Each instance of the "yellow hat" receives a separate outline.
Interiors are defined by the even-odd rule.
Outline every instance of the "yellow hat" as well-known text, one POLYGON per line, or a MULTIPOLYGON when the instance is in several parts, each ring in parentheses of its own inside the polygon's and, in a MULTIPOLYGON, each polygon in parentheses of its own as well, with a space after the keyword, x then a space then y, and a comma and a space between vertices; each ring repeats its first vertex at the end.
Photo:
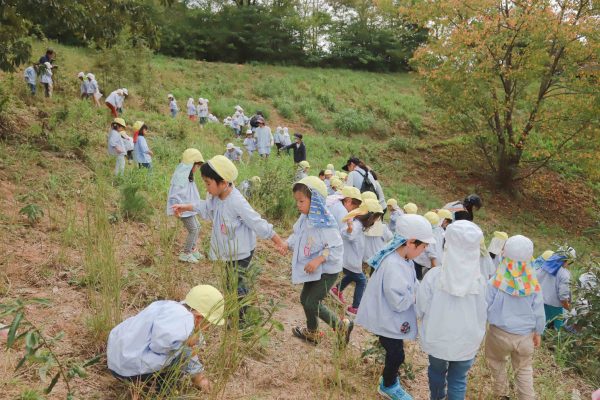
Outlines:
POLYGON ((133 125, 133 130, 138 132, 145 123, 142 121, 136 121, 133 125))
POLYGON ((495 231, 493 234, 494 237, 498 239, 506 241, 509 238, 507 233, 505 232, 499 231, 495 231))
POLYGON ((445 219, 452 220, 453 218, 452 214, 449 210, 445 209, 441 209, 437 211, 437 214, 440 219, 445 219))
POLYGON ((362 197, 363 201, 367 200, 368 199, 373 199, 377 200, 377 197, 375 193, 368 191, 366 191, 362 193, 362 197))
POLYGON ((308 161, 304 160, 300 162, 299 161, 299 166, 303 168, 303 169, 308 168, 310 168, 310 165, 308 161))
POLYGON ((342 190, 342 195, 346 198, 350 198, 358 200, 362 202, 363 200, 362 196, 361 195, 360 190, 352 186, 345 186, 342 190))
POLYGON ((433 211, 429 211, 423 215, 431 224, 433 226, 437 226, 440 220, 439 216, 434 212, 433 211))
POLYGON ((199 313, 212 324, 219 325, 223 325, 225 321, 223 317, 224 311, 224 298, 221 292, 211 285, 199 285, 192 288, 185 297, 184 303, 199 313))
POLYGON ((125 120, 122 118, 115 118, 112 122, 117 124, 123 127, 125 127, 127 126, 125 120))
POLYGON ((541 256, 544 260, 547 260, 555 253, 551 250, 547 250, 543 252, 541 256))
POLYGON ((250 181, 254 184, 260 184, 261 182, 261 178, 258 176, 254 176, 250 178, 250 181))
POLYGON ((417 214, 418 208, 416 204, 412 203, 408 203, 403 206, 404 211, 408 214, 417 214))
POLYGON ((348 174, 344 172, 340 172, 339 176, 342 181, 346 181, 348 174))
POLYGON ((204 159, 202 155, 199 150, 192 148, 188 148, 183 152, 182 157, 182 162, 185 164, 191 164, 200 162, 204 163, 204 159))
POLYGON ((330 179, 330 183, 331 187, 339 190, 343 188, 344 186, 343 182, 342 181, 339 177, 335 176, 330 179))
POLYGON ((227 182, 231 183, 235 181, 238 175, 238 171, 236 167, 233 162, 226 157, 222 155, 216 155, 207 162, 213 170, 227 182))
POLYGON ((327 169, 324 171, 324 175, 333 175, 333 171, 329 169, 327 169))
POLYGON ((322 180, 315 176, 308 176, 303 178, 299 181, 296 183, 300 183, 305 185, 310 188, 310 189, 315 190, 324 197, 327 197, 327 188, 325 184, 322 180))
POLYGON ((333 165, 334 164, 327 164, 326 169, 332 171, 332 174, 335 169, 333 165))
POLYGON ((389 206, 390 206, 394 208, 398 207, 398 204, 396 199, 391 198, 389 199, 388 199, 386 203, 388 207, 389 206))
POLYGON ((345 222, 357 216, 364 215, 370 212, 377 213, 383 213, 383 210, 379 202, 375 199, 367 199, 362 202, 360 206, 347 214, 342 220, 345 222))

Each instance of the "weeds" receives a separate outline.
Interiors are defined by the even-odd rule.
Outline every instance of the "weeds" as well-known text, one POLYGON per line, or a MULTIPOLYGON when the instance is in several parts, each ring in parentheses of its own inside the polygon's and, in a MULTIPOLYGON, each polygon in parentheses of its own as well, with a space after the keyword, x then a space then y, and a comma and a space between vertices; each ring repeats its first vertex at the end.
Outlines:
POLYGON ((20 209, 19 213, 26 216, 29 223, 32 227, 36 225, 41 219, 44 215, 43 209, 39 206, 35 204, 29 204, 24 207, 20 209))
POLYGON ((140 186, 130 183, 121 188, 121 212, 124 219, 134 221, 147 221, 153 212, 153 208, 150 207, 147 200, 140 192, 140 186))

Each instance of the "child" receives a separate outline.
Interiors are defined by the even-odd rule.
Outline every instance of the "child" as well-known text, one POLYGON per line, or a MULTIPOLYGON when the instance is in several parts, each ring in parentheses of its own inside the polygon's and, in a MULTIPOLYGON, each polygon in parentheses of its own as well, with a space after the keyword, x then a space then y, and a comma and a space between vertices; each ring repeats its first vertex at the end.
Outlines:
POLYGON ((231 119, 230 123, 236 137, 239 137, 241 134, 241 126, 239 122, 239 115, 240 115, 238 111, 236 111, 231 118, 231 119))
POLYGON ((446 234, 447 242, 441 267, 432 269, 424 278, 417 292, 417 317, 421 320, 420 339, 422 348, 429 356, 428 376, 431 399, 465 399, 467 384, 467 374, 473 363, 485 334, 487 316, 485 295, 486 291, 486 280, 479 273, 480 243, 484 235, 478 226, 468 221, 459 221, 448 228, 446 234))
POLYGON ((245 138, 243 143, 248 153, 249 159, 253 158, 252 157, 253 152, 256 151, 256 142, 254 138, 253 133, 251 129, 246 130, 246 138, 245 138))
POLYGON ((541 289, 530 263, 533 253, 533 243, 525 236, 517 235, 506 240, 502 256, 502 260, 494 278, 489 282, 486 296, 488 321, 489 325, 485 342, 485 352, 486 360, 492 374, 494 395, 500 398, 507 398, 509 394, 509 385, 506 367, 507 355, 511 360, 512 368, 515 374, 515 389, 518 399, 535 399, 532 363, 534 348, 539 346, 545 325, 545 316, 541 289))
POLYGON ((326 169, 327 170, 333 171, 331 172, 333 173, 331 174, 336 175, 336 172, 333 164, 329 163, 331 164, 327 164, 326 169))
POLYGON ((193 385, 205 391, 210 391, 210 382, 203 373, 204 369, 196 355, 196 348, 202 345, 204 340, 201 332, 205 332, 211 324, 219 326, 224 325, 224 296, 215 288, 209 285, 197 285, 189 291, 183 302, 164 300, 155 301, 136 315, 127 319, 112 329, 109 335, 107 347, 107 360, 108 368, 115 377, 138 384, 145 383, 153 379, 157 379, 156 385, 158 390, 165 390, 161 385, 181 377, 182 372, 190 374, 193 385))
POLYGON ((120 131, 120 132, 124 146, 126 151, 126 155, 128 162, 129 165, 133 159, 133 157, 134 143, 132 138, 128 136, 126 130, 125 130, 120 131))
MULTIPOLYGON (((290 146, 292 143, 289 133, 288 127, 284 127, 283 129, 282 138, 281 145, 282 143, 282 148, 285 147, 290 146)), ((286 151, 287 154, 289 154, 289 147, 286 151)))
POLYGON ((334 218, 338 224, 339 229, 343 229, 346 224, 344 223, 343 218, 350 212, 358 208, 362 202, 362 197, 359 190, 351 186, 345 186, 342 190, 340 195, 336 195, 328 196, 326 205, 328 206, 334 218))
MULTIPOLYGON (((189 204, 175 204, 172 208, 176 214, 193 211, 198 213, 204 219, 212 221, 212 230, 209 256, 211 260, 218 260, 224 262, 228 272, 232 273, 237 281, 237 293, 239 300, 247 295, 250 289, 246 276, 256 247, 256 236, 265 239, 270 239, 282 255, 287 254, 287 248, 284 242, 274 230, 272 225, 265 220, 256 212, 233 184, 238 175, 238 170, 232 161, 221 155, 217 155, 200 167, 202 178, 208 193, 206 200, 197 199, 189 204)), ((229 291, 233 287, 232 282, 228 280, 226 284, 229 291)), ((244 316, 245 308, 240 308, 240 318, 244 316)))
POLYGON ((45 62, 43 65, 43 71, 40 80, 44 87, 45 95, 48 98, 52 96, 53 83, 52 74, 52 64, 49 62, 45 62))
POLYGON ((336 176, 333 176, 330 181, 331 188, 333 193, 331 195, 339 194, 344 187, 344 185, 340 178, 336 176))
POLYGON ((418 210, 418 208, 416 204, 412 203, 409 202, 403 206, 403 209, 406 214, 417 214, 418 210))
POLYGON ((345 288, 353 281, 356 285, 353 298, 352 305, 346 308, 346 314, 351 317, 355 317, 358 310, 363 293, 367 283, 367 279, 362 269, 362 262, 364 257, 365 245, 365 231, 372 227, 376 220, 382 215, 382 210, 378 202, 373 200, 367 200, 362 203, 360 207, 348 213, 342 220, 347 224, 341 230, 341 234, 343 242, 343 278, 333 291, 333 287, 330 292, 336 299, 343 300, 342 294, 345 288))
POLYGON ((36 95, 37 73, 35 67, 36 69, 37 64, 33 64, 25 69, 24 71, 24 75, 25 81, 28 86, 29 90, 30 88, 31 95, 36 95))
POLYGON ((277 149, 277 153, 279 154, 279 151, 282 146, 282 141, 283 137, 282 132, 282 127, 278 126, 274 135, 274 143, 277 149))
POLYGON ((271 147, 273 144, 273 136, 269 127, 267 126, 263 117, 257 118, 258 126, 254 132, 256 140, 257 145, 258 153, 261 157, 266 158, 270 155, 271 147))
POLYGON ((537 277, 541 287, 544 299, 544 307, 546 318, 547 327, 553 327, 558 330, 563 326, 563 309, 570 310, 570 296, 571 298, 570 283, 571 275, 567 268, 570 262, 577 257, 574 249, 570 247, 565 250, 561 248, 554 254, 545 261, 537 272, 537 277))
POLYGON ((306 161, 303 161, 298 164, 297 171, 295 177, 295 182, 296 182, 308 176, 308 172, 310 168, 310 164, 306 161))
MULTIPOLYGON (((211 123, 218 123, 219 121, 217 117, 211 113, 212 114, 208 114, 207 121, 211 123)), ((208 103, 208 100, 207 101, 208 103)))
POLYGON ((325 183, 325 170, 320 170, 318 174, 318 178, 325 183))
POLYGON ((241 149, 233 145, 233 143, 228 143, 226 146, 226 151, 224 154, 225 158, 226 157, 230 160, 235 162, 239 162, 241 160, 243 152, 241 149))
POLYGON ((111 124, 111 129, 109 133, 108 140, 108 154, 116 157, 115 170, 115 175, 119 175, 124 173, 125 163, 125 156, 127 152, 122 137, 121 133, 125 131, 126 125, 125 121, 121 118, 115 118, 111 124))
POLYGON ((180 218, 188 233, 184 248, 178 257, 181 262, 198 263, 200 259, 204 258, 195 246, 199 235, 200 227, 196 217, 197 211, 191 209, 178 212, 173 209, 176 205, 184 203, 187 204, 201 202, 197 187, 194 181, 194 173, 203 165, 204 161, 203 157, 199 150, 192 148, 187 148, 182 155, 181 162, 177 167, 171 179, 171 183, 168 196, 166 215, 175 215, 180 218))
POLYGON ((117 97, 117 103, 116 107, 117 111, 119 114, 120 116, 123 112, 123 109, 124 101, 128 96, 128 89, 126 88, 121 88, 121 90, 123 94, 122 96, 117 97))
POLYGON ((386 398, 394 400, 411 400, 412 398, 401 386, 398 377, 398 371, 405 358, 403 340, 408 339, 414 340, 417 335, 417 319, 415 309, 415 297, 418 284, 412 260, 425 250, 429 243, 435 243, 430 223, 423 217, 416 215, 407 215, 399 220, 397 228, 398 233, 386 246, 370 259, 369 263, 375 270, 368 283, 355 322, 379 337, 379 341, 385 350, 385 365, 378 386, 378 392, 386 398))
POLYGON ((395 232, 396 227, 399 217, 403 216, 404 215, 404 211, 399 207, 396 199, 391 198, 386 202, 387 208, 390 213, 389 229, 393 232, 395 232))
POLYGON ((179 111, 177 103, 172 94, 168 94, 169 105, 170 113, 172 117, 172 118, 176 118, 178 111, 179 111))
POLYGON ((80 81, 80 99, 84 99, 88 97, 87 88, 88 83, 86 79, 85 78, 85 73, 83 72, 79 72, 77 76, 80 81))
POLYGON ((546 250, 538 257, 532 262, 532 267, 536 270, 540 268, 543 263, 551 257, 554 253, 552 250, 546 250))
POLYGON ((501 257, 500 256, 502 252, 505 243, 508 239, 508 234, 505 232, 495 231, 488 247, 488 252, 494 263, 495 268, 499 265, 501 257))
POLYGON ((335 191, 332 189, 331 184, 331 179, 333 176, 333 171, 332 171, 328 169, 324 170, 324 175, 325 179, 324 181, 326 185, 328 191, 328 195, 330 195, 334 194, 335 191))
POLYGON ((344 172, 340 172, 339 175, 340 178, 346 185, 347 183, 348 174, 344 172))
POLYGON ((209 115, 208 103, 209 101, 208 100, 203 98, 199 98, 198 101, 197 113, 199 117, 199 122, 202 127, 207 123, 209 115))
POLYGON ((260 188, 261 182, 261 178, 257 176, 254 176, 249 179, 243 181, 240 186, 240 191, 244 197, 249 198, 256 194, 260 188))
POLYGON ((366 191, 362 193, 362 197, 363 201, 371 199, 374 200, 378 200, 377 196, 374 192, 368 191, 366 191))
POLYGON ((124 93, 123 93, 122 89, 118 89, 112 92, 106 97, 105 104, 109 109, 111 113, 111 114, 114 118, 118 117, 118 114, 117 109, 119 108, 119 104, 122 104, 119 99, 120 98, 124 97, 124 93))
MULTIPOLYGON (((376 213, 377 217, 372 227, 366 230, 365 231, 365 250, 363 258, 364 267, 368 266, 367 262, 371 258, 380 250, 384 247, 387 242, 393 238, 393 233, 383 222, 383 209, 379 203, 376 213)), ((375 200, 365 200, 371 202, 375 200)))
MULTIPOLYGON (((417 279, 421 281, 426 272, 438 265, 437 252, 437 239, 436 243, 430 244, 426 249, 426 250, 413 260, 415 268, 417 279)), ((423 215, 430 223, 432 227, 432 231, 436 228, 439 222, 439 218, 436 213, 432 212, 428 212, 423 215)))
POLYGON ((137 121, 134 125, 134 129, 139 126, 137 130, 137 138, 134 137, 135 144, 134 147, 134 156, 135 160, 138 164, 139 168, 143 167, 148 169, 152 169, 151 159, 153 152, 149 148, 146 141, 145 136, 147 132, 148 128, 142 121, 137 121))
POLYGON ((343 249, 343 243, 335 221, 325 205, 326 189, 324 183, 314 176, 304 178, 293 186, 293 193, 297 207, 301 215, 294 225, 292 235, 287 239, 288 249, 293 249, 292 266, 292 283, 297 284, 303 283, 303 287, 300 300, 305 312, 307 323, 307 327, 295 327, 292 331, 294 336, 317 345, 322 336, 318 330, 318 318, 322 319, 335 330, 345 335, 345 342, 348 343, 354 324, 347 319, 341 320, 323 304, 323 300, 337 279, 339 273, 342 269, 343 249))
POLYGON ((188 119, 192 121, 196 121, 197 117, 197 112, 196 107, 194 103, 194 98, 190 97, 187 102, 187 111, 188 119))
POLYGON ((89 98, 90 96, 92 103, 97 107, 101 106, 99 101, 102 96, 102 94, 100 93, 98 84, 95 78, 95 75, 89 72, 86 76, 88 81, 87 86, 87 92, 89 98))

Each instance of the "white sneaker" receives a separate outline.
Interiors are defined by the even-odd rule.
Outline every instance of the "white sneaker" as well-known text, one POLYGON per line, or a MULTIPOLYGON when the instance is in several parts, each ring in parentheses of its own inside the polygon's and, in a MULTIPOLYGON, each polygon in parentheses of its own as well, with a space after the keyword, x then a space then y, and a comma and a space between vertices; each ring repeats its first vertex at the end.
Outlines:
POLYGON ((199 260, 203 260, 205 258, 204 255, 197 250, 191 253, 191 255, 199 261, 199 260))
POLYGON ((198 263, 198 259, 193 256, 193 254, 180 253, 179 258, 180 261, 191 263, 198 263))

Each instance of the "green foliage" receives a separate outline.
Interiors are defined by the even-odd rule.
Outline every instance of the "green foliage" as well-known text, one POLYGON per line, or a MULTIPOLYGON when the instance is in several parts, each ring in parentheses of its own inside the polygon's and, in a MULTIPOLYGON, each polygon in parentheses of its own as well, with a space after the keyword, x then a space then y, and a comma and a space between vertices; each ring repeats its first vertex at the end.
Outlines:
POLYGON ((120 203, 122 216, 125 220, 140 221, 146 221, 153 212, 153 208, 149 204, 146 198, 140 192, 140 187, 136 184, 130 183, 121 188, 121 201, 120 203))
POLYGON ((348 108, 335 115, 334 123, 335 127, 342 133, 358 133, 367 131, 372 128, 374 122, 374 118, 371 114, 348 108))
POLYGON ((411 140, 401 136, 395 136, 389 140, 388 147, 392 150, 404 153, 406 153, 415 147, 415 143, 411 140))
POLYGON ((39 206, 35 204, 29 204, 20 209, 19 213, 26 216, 30 225, 33 226, 39 222, 44 215, 43 209, 39 206))
MULTIPOLYGON (((38 374, 42 381, 46 381, 48 376, 53 376, 44 391, 45 394, 50 394, 59 380, 63 380, 67 388, 67 399, 72 399, 74 394, 71 388, 70 381, 76 377, 83 378, 87 376, 85 368, 100 362, 100 355, 83 362, 77 362, 70 360, 61 360, 54 351, 55 343, 61 340, 64 335, 62 331, 53 337, 46 336, 39 327, 26 317, 27 307, 39 306, 49 307, 50 303, 47 299, 36 298, 28 300, 19 299, 6 303, 0 303, 0 319, 13 318, 8 328, 8 332, 6 344, 7 349, 15 348, 16 343, 24 342, 25 353, 15 367, 15 372, 29 364, 37 366, 38 374)), ((33 399, 40 398, 36 391, 27 391, 20 398, 33 399)))

